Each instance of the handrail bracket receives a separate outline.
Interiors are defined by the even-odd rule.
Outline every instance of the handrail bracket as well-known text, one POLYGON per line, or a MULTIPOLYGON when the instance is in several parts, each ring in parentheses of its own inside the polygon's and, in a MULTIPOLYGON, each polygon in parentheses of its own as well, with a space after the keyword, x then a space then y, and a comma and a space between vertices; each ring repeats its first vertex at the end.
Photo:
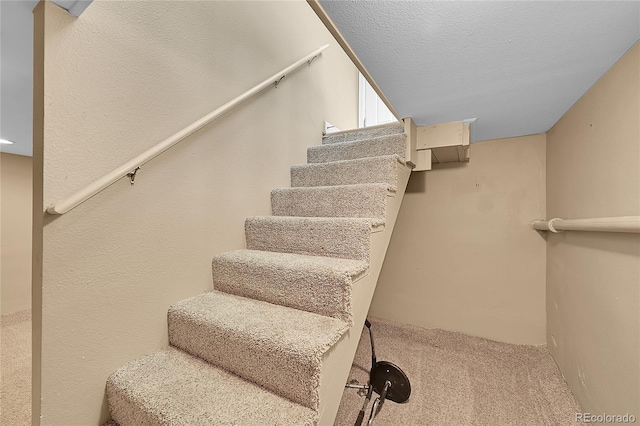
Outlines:
POLYGON ((129 177, 130 181, 130 184, 133 186, 135 182, 135 178, 138 170, 140 170, 140 167, 136 167, 133 171, 129 172, 126 176, 129 177))

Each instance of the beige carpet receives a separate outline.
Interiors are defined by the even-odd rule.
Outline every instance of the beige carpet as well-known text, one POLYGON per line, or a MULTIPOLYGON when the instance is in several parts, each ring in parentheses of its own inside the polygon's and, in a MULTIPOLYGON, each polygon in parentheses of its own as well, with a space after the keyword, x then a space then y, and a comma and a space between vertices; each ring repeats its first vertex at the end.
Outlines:
POLYGON ((178 302, 170 307, 168 315, 169 341, 171 345, 241 377, 301 405, 317 410, 319 403, 319 388, 322 365, 322 355, 335 344, 349 327, 347 323, 334 318, 216 291, 212 291, 178 302))
POLYGON ((372 138, 404 132, 404 122, 399 122, 394 124, 387 124, 353 130, 348 132, 344 132, 329 134, 323 137, 322 143, 323 145, 346 142, 359 140, 365 137, 372 138))
POLYGON ((292 187, 338 186, 368 183, 387 183, 394 192, 397 187, 397 163, 405 164, 404 158, 397 155, 385 155, 385 156, 336 161, 327 163, 316 163, 292 166, 290 171, 292 187))
POLYGON ((31 425, 31 311, 23 311, 1 316, 0 327, 0 425, 22 426, 31 425))
POLYGON ((389 184, 371 183, 364 184, 335 186, 327 186, 288 188, 276 188, 271 193, 272 215, 277 216, 320 217, 348 217, 371 218, 374 225, 381 225, 385 223, 386 213, 386 202, 387 196, 393 193, 389 184))
MULTIPOLYGON (((153 353, 129 364, 112 375, 107 383, 107 389, 112 416, 121 426, 248 426, 279 425, 311 426, 316 415, 314 410, 295 403, 270 391, 176 348, 170 347, 162 351, 153 353)), ((114 426, 116 421, 104 425, 114 426)))
MULTIPOLYGON (((498 426, 575 425, 575 415, 580 409, 546 348, 531 346, 512 345, 441 330, 431 330, 374 320, 373 327, 378 360, 390 361, 402 368, 412 381, 412 395, 406 404, 386 403, 374 425, 433 426, 498 426)), ((364 400, 354 389, 345 389, 335 426, 352 426, 364 400)), ((361 383, 366 383, 371 362, 369 336, 363 332, 349 380, 356 379, 361 383)))
POLYGON ((338 319, 351 324, 351 289, 357 279, 368 271, 368 263, 360 260, 333 258, 286 253, 268 252, 256 250, 237 250, 219 254, 214 257, 212 264, 214 289, 222 292, 306 311, 338 319), (315 294, 313 298, 307 297, 311 293, 315 294))
POLYGON ((174 304, 169 310, 168 325, 171 348, 133 361, 113 373, 107 381, 107 394, 112 419, 124 426, 171 424, 194 425, 312 425, 319 416, 319 394, 323 356, 352 325, 352 292, 354 280, 369 268, 372 232, 386 223, 386 197, 396 188, 406 137, 402 134, 372 138, 360 132, 365 140, 338 143, 308 150, 308 159, 315 163, 292 167, 292 188, 272 192, 272 216, 248 218, 245 222, 246 249, 220 255, 213 260, 214 290, 174 304))
MULTIPOLYGON (((512 345, 441 330, 429 330, 372 319, 378 359, 394 362, 408 374, 412 385, 412 396, 406 404, 386 403, 376 421, 375 426, 525 426, 548 425, 561 426, 582 424, 574 421, 575 415, 580 409, 545 347, 512 345)), ((346 389, 344 394, 334 426, 352 426, 363 401, 355 389, 346 389)), ((370 345, 368 335, 364 329, 349 380, 356 379, 361 383, 366 382, 370 365, 370 345)), ((114 421, 104 426, 118 426, 114 421)), ((234 401, 226 401, 224 407, 234 401)))
POLYGON ((344 160, 348 160, 389 155, 391 153, 404 158, 406 145, 406 135, 403 133, 395 133, 397 134, 379 136, 357 141, 340 142, 336 143, 313 146, 308 149, 307 156, 308 163, 325 163, 344 160))

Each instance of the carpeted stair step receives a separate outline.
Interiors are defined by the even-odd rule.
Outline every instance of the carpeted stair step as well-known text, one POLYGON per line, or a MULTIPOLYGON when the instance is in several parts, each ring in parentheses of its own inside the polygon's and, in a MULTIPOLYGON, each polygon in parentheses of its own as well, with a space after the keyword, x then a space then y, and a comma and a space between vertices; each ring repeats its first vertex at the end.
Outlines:
POLYGON ((322 360, 322 356, 340 337, 348 327, 345 322, 325 316, 220 292, 213 291, 180 302, 170 307, 168 317, 170 344, 264 387, 297 403, 313 409, 317 409, 322 360))
POLYGON ((315 146, 309 147, 307 151, 307 159, 308 163, 324 163, 336 161, 390 155, 397 155, 404 158, 406 145, 406 134, 392 134, 369 139, 315 146))
POLYGON ((324 163, 291 166, 291 187, 305 187, 324 186, 347 185, 367 183, 386 183, 395 191, 397 184, 397 165, 405 163, 399 155, 386 156, 347 160, 324 163))
POLYGON ((323 144, 329 144, 353 141, 357 140, 366 139, 382 136, 393 134, 404 133, 404 123, 400 122, 401 123, 396 123, 366 128, 355 129, 350 131, 339 132, 325 136, 322 141, 323 144))
POLYGON ((212 264, 213 268, 213 285, 216 290, 223 292, 315 313, 339 319, 351 325, 351 288, 354 281, 366 273, 368 265, 365 261, 252 250, 238 250, 223 253, 214 257, 212 264))
POLYGON ((272 215, 281 216, 322 217, 350 217, 373 218, 376 225, 384 224, 386 208, 386 198, 392 192, 390 185, 386 184, 374 183, 370 184, 362 184, 335 186, 284 188, 274 189, 271 194, 272 215))
POLYGON ((327 218, 305 217, 267 216, 249 217, 245 222, 246 249, 341 258, 369 261, 372 221, 364 218, 327 218))
POLYGON ((276 425, 313 425, 317 415, 312 409, 302 406, 184 352, 171 347, 132 362, 113 373, 107 381, 107 394, 112 418, 121 426, 160 425, 241 425, 253 426, 276 425))

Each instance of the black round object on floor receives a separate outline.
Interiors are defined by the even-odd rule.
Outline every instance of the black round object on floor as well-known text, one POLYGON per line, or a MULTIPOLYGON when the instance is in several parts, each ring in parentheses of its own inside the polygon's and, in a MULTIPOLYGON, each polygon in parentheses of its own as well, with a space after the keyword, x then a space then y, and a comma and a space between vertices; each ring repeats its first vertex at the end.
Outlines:
POLYGON ((411 386, 407 375, 398 367, 390 362, 384 361, 380 361, 375 364, 370 373, 370 382, 375 392, 381 394, 387 380, 391 383, 386 395, 386 399, 390 400, 397 403, 404 403, 409 399, 411 392, 411 386))

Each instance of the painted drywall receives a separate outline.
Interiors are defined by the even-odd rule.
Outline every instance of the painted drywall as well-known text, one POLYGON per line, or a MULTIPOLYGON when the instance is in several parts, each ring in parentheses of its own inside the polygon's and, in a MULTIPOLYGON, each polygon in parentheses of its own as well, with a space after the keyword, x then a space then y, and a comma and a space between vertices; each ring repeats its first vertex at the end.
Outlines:
POLYGON ((32 158, 28 157, 4 153, 0 153, 0 313, 5 314, 31 309, 31 251, 32 221, 31 217, 32 201, 32 158))
POLYGON ((387 254, 370 312, 374 316, 430 328, 440 328, 511 343, 541 344, 545 342, 545 243, 531 228, 531 221, 545 216, 545 134, 516 138, 484 141, 470 145, 470 162, 445 165, 431 171, 412 173, 387 254))
MULTIPOLYGON (((549 348, 578 401, 587 413, 630 414, 640 417, 640 234, 565 232, 558 234, 548 234, 547 267, 547 312, 549 348)), ((547 150, 547 218, 558 217, 565 219, 640 215, 640 44, 636 45, 617 63, 576 103, 548 133, 547 150)))
POLYGON ((289 166, 306 162, 306 147, 320 143, 324 119, 345 130, 357 126, 357 71, 305 2, 126 2, 94 1, 78 20, 49 2, 36 12, 44 16, 44 94, 36 100, 44 103, 43 139, 34 143, 34 159, 43 154, 45 206, 65 197, 326 43, 331 45, 313 64, 287 76, 277 88, 270 88, 144 166, 138 173, 133 187, 125 178, 62 217, 45 217, 42 268, 41 424, 49 425, 99 425, 108 418, 104 383, 111 372, 128 362, 167 345, 166 309, 174 302, 211 289, 211 259, 216 253, 244 247, 244 221, 247 216, 270 214, 270 189, 289 185, 289 166))

